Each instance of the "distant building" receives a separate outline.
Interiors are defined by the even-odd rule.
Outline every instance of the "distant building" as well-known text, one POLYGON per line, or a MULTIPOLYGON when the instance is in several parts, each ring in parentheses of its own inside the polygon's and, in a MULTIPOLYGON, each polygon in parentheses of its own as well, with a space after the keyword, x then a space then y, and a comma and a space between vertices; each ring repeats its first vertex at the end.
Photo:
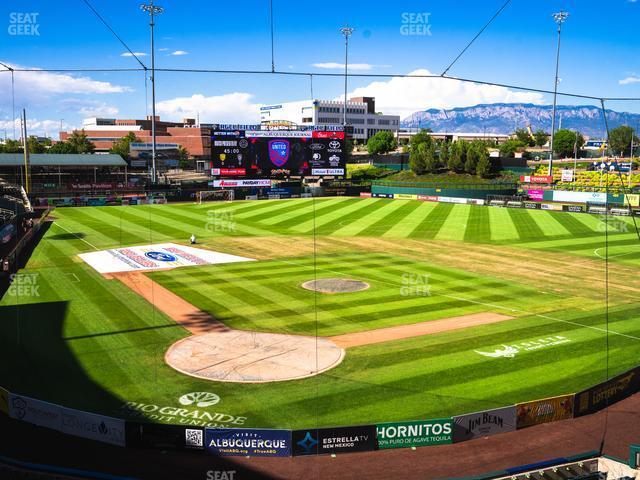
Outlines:
MULTIPOLYGON (((204 167, 211 157, 211 128, 197 126, 194 119, 187 118, 180 122, 173 122, 161 121, 159 116, 156 116, 156 145, 163 145, 170 144, 173 151, 182 146, 186 149, 190 157, 196 161, 196 166, 204 167)), ((147 116, 144 120, 129 119, 91 118, 84 120, 82 128, 90 141, 96 145, 96 153, 108 152, 112 147, 114 142, 131 132, 135 134, 142 144, 149 144, 149 149, 152 142, 151 129, 151 116, 147 116)), ((60 132, 60 140, 66 140, 72 132, 60 132)), ((167 164, 168 168, 175 165, 167 164)))
MULTIPOLYGON (((494 141, 500 144, 504 143, 511 138, 512 134, 504 134, 477 132, 432 132, 428 134, 434 139, 443 140, 445 139, 451 141, 463 140, 468 141, 479 140, 494 141)), ((409 139, 421 130, 417 129, 401 129, 398 134, 398 139, 409 139)))
MULTIPOLYGON (((322 100, 315 99, 303 101, 269 105, 264 106, 260 108, 261 124, 266 125, 289 125, 293 124, 303 126, 334 126, 343 124, 344 102, 340 101, 322 100)), ((395 134, 399 130, 400 117, 396 115, 387 115, 375 113, 375 99, 371 97, 357 97, 349 99, 347 103, 347 124, 353 128, 353 138, 359 141, 365 141, 379 131, 391 131, 395 134)))

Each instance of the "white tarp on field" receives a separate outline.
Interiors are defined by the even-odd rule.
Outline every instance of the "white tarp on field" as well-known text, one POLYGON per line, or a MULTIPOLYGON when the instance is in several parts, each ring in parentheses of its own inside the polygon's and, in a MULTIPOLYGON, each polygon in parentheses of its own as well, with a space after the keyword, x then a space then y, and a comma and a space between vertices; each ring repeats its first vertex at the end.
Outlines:
POLYGON ((253 259, 217 252, 171 243, 120 248, 87 253, 79 255, 84 261, 100 273, 104 274, 111 273, 165 269, 169 269, 181 267, 253 261, 253 259))

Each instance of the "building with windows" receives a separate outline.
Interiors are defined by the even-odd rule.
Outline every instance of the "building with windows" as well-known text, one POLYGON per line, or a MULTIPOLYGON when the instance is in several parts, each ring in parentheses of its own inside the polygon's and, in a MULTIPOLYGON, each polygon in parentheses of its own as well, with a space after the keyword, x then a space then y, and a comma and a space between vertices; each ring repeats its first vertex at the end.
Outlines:
MULTIPOLYGON (((344 117, 344 101, 314 100, 291 102, 264 106, 260 108, 261 124, 273 126, 292 124, 303 126, 329 126, 342 125, 344 117)), ((400 117, 396 115, 385 115, 375 111, 375 99, 371 97, 357 97, 349 99, 347 103, 347 125, 353 128, 352 137, 359 141, 365 141, 378 132, 384 130, 391 131, 397 134, 400 122, 400 117)))

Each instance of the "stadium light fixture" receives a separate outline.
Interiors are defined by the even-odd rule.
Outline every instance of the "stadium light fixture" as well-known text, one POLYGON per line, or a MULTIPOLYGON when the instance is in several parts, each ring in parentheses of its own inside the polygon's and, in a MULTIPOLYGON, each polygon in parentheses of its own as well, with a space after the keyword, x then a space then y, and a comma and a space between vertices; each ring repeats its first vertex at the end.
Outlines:
POLYGON ((557 42, 556 61, 554 89, 553 100, 552 123, 550 143, 549 166, 549 170, 548 174, 552 176, 553 160, 554 136, 555 132, 555 125, 557 102, 557 91, 559 79, 558 77, 560 52, 561 32, 562 25, 566 20, 570 13, 561 10, 560 12, 555 13, 552 15, 557 26, 558 38, 557 42))
POLYGON ((346 131, 347 119, 347 101, 348 79, 348 50, 349 38, 353 33, 355 29, 349 26, 345 26, 340 29, 341 34, 345 37, 345 70, 344 93, 344 104, 343 121, 343 125, 346 131))
POLYGON ((156 159, 156 123, 155 125, 156 115, 155 88, 155 60, 154 37, 154 28, 155 24, 154 20, 155 16, 163 13, 165 8, 154 5, 153 0, 149 0, 149 4, 141 4, 140 7, 142 11, 148 13, 150 17, 151 47, 151 75, 152 97, 152 117, 151 121, 152 135, 152 183, 155 184, 157 180, 156 159))

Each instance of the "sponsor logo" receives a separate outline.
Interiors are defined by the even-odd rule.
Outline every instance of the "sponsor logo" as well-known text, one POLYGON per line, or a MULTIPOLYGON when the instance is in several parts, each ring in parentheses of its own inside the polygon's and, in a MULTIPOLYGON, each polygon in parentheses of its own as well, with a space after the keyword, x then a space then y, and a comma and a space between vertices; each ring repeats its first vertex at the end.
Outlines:
POLYGON ((274 165, 278 167, 282 167, 286 163, 289 158, 290 152, 290 145, 289 141, 285 140, 270 140, 268 143, 268 147, 269 157, 271 161, 274 165))
POLYGON ((14 397, 12 400, 12 408, 14 413, 17 418, 21 420, 25 417, 27 410, 27 401, 20 397, 14 397))
POLYGON ((152 252, 147 252, 146 251, 145 256, 150 259, 162 262, 174 262, 178 259, 174 256, 163 252, 151 251, 152 252))
POLYGON ((248 146, 248 140, 245 138, 243 138, 238 141, 238 146, 241 148, 247 148, 248 146))
POLYGON ((313 153, 312 158, 313 160, 317 161, 321 160, 321 154, 319 153, 313 153))
POLYGON ((303 449, 305 454, 309 454, 313 453, 313 449, 319 442, 312 436, 311 432, 307 431, 303 439, 295 443, 303 449))
POLYGON ((339 141, 335 140, 333 140, 329 142, 329 148, 333 149, 334 150, 339 150, 341 146, 339 141))
POLYGON ((602 388, 594 390, 592 400, 595 405, 606 400, 614 396, 627 389, 631 381, 635 377, 635 372, 629 372, 628 374, 619 379, 614 383, 606 386, 602 388))
POLYGON ((514 358, 519 353, 525 351, 535 351, 541 349, 564 344, 571 342, 569 338, 557 335, 538 339, 533 341, 529 341, 508 345, 503 344, 502 348, 498 348, 491 352, 473 350, 478 354, 486 357, 495 358, 514 358))
POLYGON ((334 167, 338 166, 340 162, 340 157, 336 155, 333 155, 329 157, 329 161, 331 166, 334 167))
POLYGON ((344 169, 340 168, 331 168, 327 169, 312 169, 312 175, 344 175, 344 169))
POLYGON ((194 404, 198 407, 206 407, 211 406, 216 404, 220 402, 220 397, 214 393, 206 392, 193 392, 181 396, 179 399, 179 404, 187 406, 194 405, 194 404))
MULTIPOLYGON (((318 143, 313 143, 308 147, 312 150, 321 150, 325 148, 326 147, 322 144, 318 143)), ((337 143, 339 144, 339 142, 335 142, 337 143)), ((335 143, 334 142, 330 142, 333 143, 335 143)))

